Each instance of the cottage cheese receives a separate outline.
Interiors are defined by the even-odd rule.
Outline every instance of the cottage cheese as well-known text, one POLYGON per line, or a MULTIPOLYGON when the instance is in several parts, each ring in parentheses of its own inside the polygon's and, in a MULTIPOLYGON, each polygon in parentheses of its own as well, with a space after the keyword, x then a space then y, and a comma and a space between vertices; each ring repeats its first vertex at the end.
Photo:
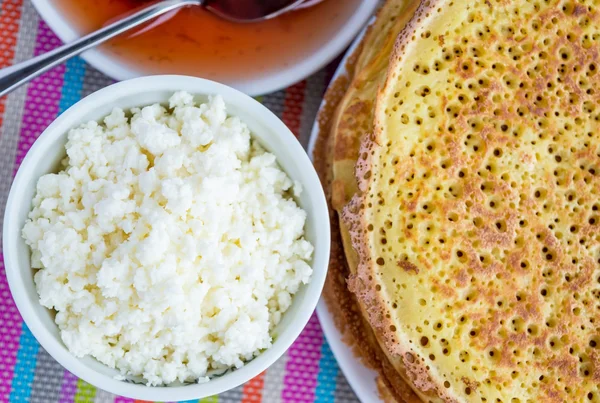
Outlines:
POLYGON ((130 110, 130 119, 122 109, 114 109, 101 124, 91 121, 69 132, 63 171, 40 177, 31 213, 21 233, 32 251, 32 264, 41 305, 57 311, 56 318, 65 345, 78 358, 89 354, 108 366, 119 369, 122 376, 142 376, 149 385, 206 380, 207 372, 241 366, 272 344, 271 332, 291 304, 293 295, 311 276, 312 245, 303 238, 306 214, 291 197, 302 190, 277 165, 276 158, 251 139, 248 127, 236 117, 228 117, 223 99, 217 95, 199 106, 186 91, 173 94, 168 109, 158 104, 130 110))

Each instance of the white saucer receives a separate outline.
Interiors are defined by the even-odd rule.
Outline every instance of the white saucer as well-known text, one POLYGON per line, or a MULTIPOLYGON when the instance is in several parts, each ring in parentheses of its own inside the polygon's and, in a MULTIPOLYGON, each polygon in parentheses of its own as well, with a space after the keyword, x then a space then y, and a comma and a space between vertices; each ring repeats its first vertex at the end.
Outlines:
MULTIPOLYGON (((337 34, 330 38, 326 38, 322 46, 314 52, 308 55, 302 62, 282 67, 277 73, 264 77, 247 78, 241 74, 239 79, 222 83, 253 96, 272 92, 289 86, 312 74, 324 66, 340 53, 349 44, 370 18, 378 4, 379 0, 362 0, 356 10, 337 34)), ((82 55, 83 59, 101 72, 119 81, 147 75, 131 66, 121 62, 110 55, 97 49, 92 49, 82 55)), ((63 42, 69 42, 78 38, 78 34, 75 29, 60 12, 52 0, 32 0, 34 7, 49 26, 63 42)))

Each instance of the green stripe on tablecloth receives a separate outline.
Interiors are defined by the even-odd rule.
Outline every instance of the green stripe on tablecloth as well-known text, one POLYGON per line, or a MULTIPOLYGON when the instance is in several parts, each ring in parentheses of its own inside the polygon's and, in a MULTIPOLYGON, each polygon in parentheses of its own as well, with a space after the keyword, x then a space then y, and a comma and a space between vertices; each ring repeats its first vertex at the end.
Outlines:
POLYGON ((74 403, 93 403, 96 395, 96 388, 84 381, 79 379, 77 383, 77 389, 74 400, 74 403))
POLYGON ((215 396, 212 396, 205 398, 199 400, 199 403, 219 403, 219 398, 216 394, 215 396))

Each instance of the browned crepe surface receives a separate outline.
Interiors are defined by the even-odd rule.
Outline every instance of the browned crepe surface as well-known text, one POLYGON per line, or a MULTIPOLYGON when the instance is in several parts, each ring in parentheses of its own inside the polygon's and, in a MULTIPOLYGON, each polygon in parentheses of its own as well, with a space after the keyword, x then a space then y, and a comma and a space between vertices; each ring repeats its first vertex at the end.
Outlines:
POLYGON ((383 90, 376 103, 374 134, 363 139, 357 171, 360 193, 343 211, 360 263, 349 284, 398 372, 430 401, 501 402, 600 402, 600 114, 599 40, 600 12, 595 1, 538 1, 438 0, 424 2, 412 21, 400 35, 383 90))

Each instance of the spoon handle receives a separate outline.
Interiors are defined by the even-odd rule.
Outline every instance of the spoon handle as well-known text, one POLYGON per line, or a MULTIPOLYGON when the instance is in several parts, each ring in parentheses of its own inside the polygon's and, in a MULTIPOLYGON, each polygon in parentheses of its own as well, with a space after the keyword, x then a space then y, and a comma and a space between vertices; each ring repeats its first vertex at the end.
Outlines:
POLYGON ((200 0, 164 0, 147 7, 70 43, 66 44, 46 53, 25 61, 0 70, 0 97, 10 92, 39 75, 65 61, 128 30, 165 13, 187 5, 200 5, 204 2, 200 0))

